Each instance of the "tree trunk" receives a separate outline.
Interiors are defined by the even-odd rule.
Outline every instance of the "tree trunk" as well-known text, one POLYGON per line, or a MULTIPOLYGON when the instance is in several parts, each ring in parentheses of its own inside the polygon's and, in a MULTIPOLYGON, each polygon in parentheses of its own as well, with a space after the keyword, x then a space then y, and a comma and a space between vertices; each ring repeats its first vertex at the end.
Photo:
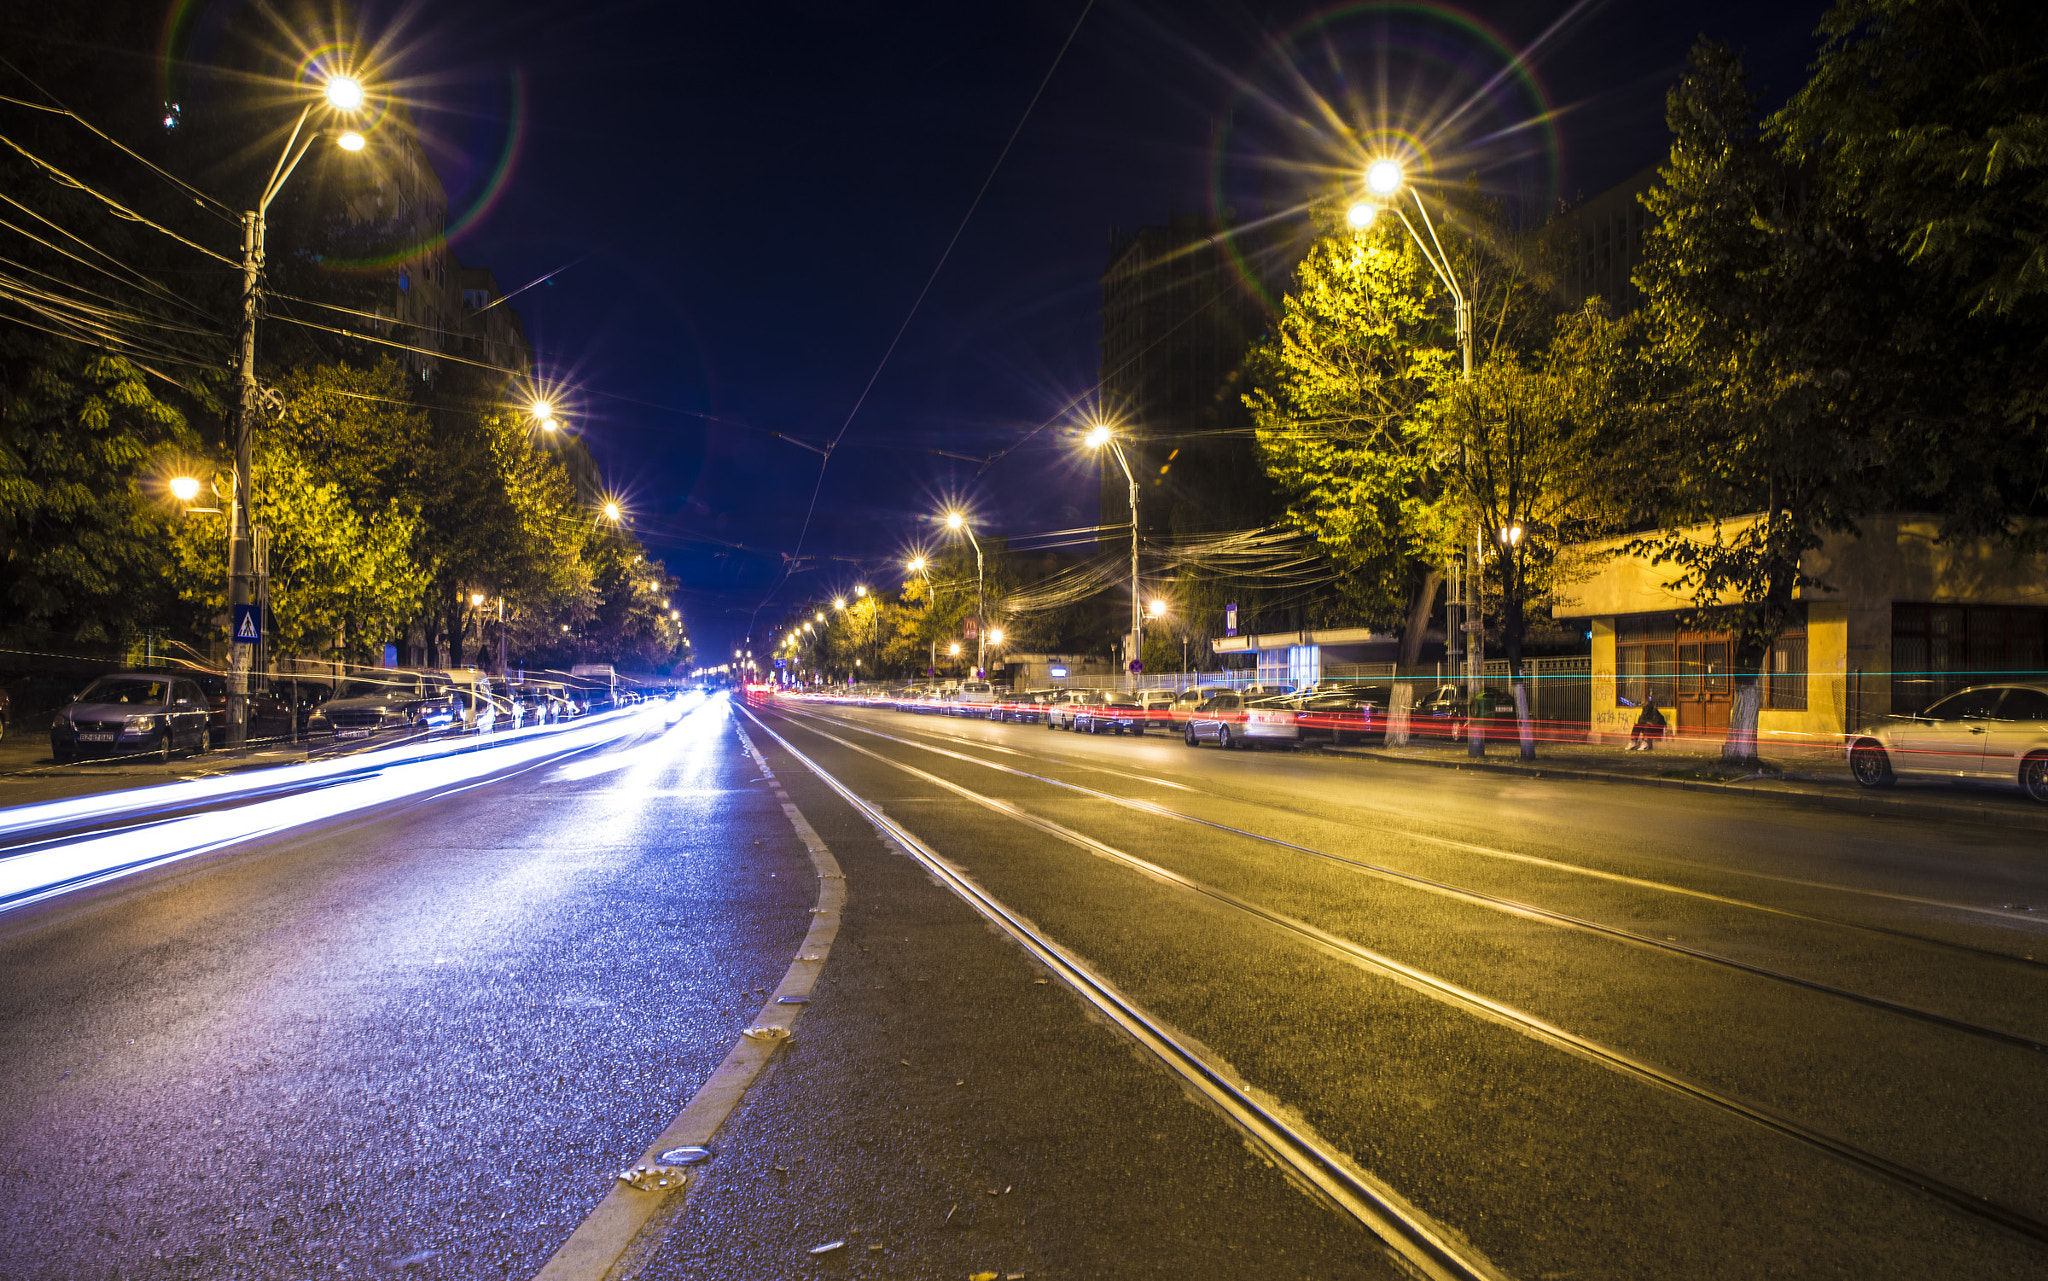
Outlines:
POLYGON ((1443 576, 1441 569, 1433 567, 1428 570, 1409 611, 1399 653, 1399 669, 1412 669, 1418 665, 1428 623, 1443 576))
POLYGON ((1746 665, 1736 675, 1735 695, 1727 734, 1722 749, 1723 760, 1754 766, 1758 761, 1757 735, 1761 696, 1761 687, 1756 668, 1746 665))
POLYGON ((1526 678, 1518 675, 1513 684, 1513 695, 1515 704, 1518 728, 1520 756, 1523 761, 1535 760, 1536 754, 1532 723, 1530 719, 1528 688, 1526 678))

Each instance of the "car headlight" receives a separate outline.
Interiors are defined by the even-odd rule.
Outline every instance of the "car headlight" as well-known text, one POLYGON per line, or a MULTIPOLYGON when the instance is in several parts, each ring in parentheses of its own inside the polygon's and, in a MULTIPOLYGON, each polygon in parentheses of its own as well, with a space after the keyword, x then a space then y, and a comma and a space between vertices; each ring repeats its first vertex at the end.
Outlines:
POLYGON ((72 728, 71 723, 65 714, 59 713, 54 717, 51 729, 67 729, 72 728))
POLYGON ((132 731, 143 731, 156 728, 159 718, 154 715, 128 716, 125 721, 125 729, 132 731))

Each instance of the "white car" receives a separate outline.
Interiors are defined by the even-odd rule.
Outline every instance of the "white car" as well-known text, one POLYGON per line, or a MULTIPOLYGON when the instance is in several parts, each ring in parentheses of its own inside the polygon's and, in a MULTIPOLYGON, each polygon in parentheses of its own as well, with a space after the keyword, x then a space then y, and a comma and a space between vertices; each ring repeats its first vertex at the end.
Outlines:
POLYGON ((1947 696, 1916 715, 1891 716, 1883 725, 1849 737, 1847 759, 1857 782, 1869 788, 1889 787, 1896 779, 1969 780, 2018 785, 2033 801, 2048 804, 2048 684, 1978 685, 1947 696))
POLYGON ((952 714, 985 718, 989 717, 996 701, 996 695, 993 685, 986 681, 968 681, 961 684, 954 699, 947 709, 952 714))

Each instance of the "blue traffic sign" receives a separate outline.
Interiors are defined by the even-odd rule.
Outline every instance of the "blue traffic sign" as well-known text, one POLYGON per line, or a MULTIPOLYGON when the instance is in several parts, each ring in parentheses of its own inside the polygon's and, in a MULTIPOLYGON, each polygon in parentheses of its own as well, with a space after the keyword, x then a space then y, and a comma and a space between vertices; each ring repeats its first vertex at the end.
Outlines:
POLYGON ((260 644, 262 637, 262 623, 260 606, 253 604, 235 604, 232 608, 232 639, 235 644, 260 644))

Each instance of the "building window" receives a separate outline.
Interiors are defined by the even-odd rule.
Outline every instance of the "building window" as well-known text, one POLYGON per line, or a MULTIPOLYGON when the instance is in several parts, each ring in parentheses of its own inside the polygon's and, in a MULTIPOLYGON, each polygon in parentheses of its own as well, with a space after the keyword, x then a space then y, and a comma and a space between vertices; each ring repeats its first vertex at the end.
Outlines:
POLYGON ((1774 709, 1803 711, 1808 709, 1808 652, 1806 636, 1802 634, 1782 636, 1773 644, 1768 664, 1768 706, 1774 709))
POLYGON ((1899 714, 1915 714, 1941 697, 1972 684, 2000 680, 2039 678, 2048 668, 2043 639, 2048 639, 2048 609, 2032 607, 1894 603, 1892 609, 1892 712, 1899 714))
POLYGON ((1642 615, 1618 619, 1616 635, 1617 696, 1632 706, 1640 706, 1653 693, 1659 705, 1667 708, 1673 705, 1680 690, 1677 679, 1672 620, 1670 616, 1642 615))
POLYGON ((1320 680, 1320 647, 1316 645, 1290 646, 1288 652, 1288 681, 1298 689, 1306 688, 1320 680))

